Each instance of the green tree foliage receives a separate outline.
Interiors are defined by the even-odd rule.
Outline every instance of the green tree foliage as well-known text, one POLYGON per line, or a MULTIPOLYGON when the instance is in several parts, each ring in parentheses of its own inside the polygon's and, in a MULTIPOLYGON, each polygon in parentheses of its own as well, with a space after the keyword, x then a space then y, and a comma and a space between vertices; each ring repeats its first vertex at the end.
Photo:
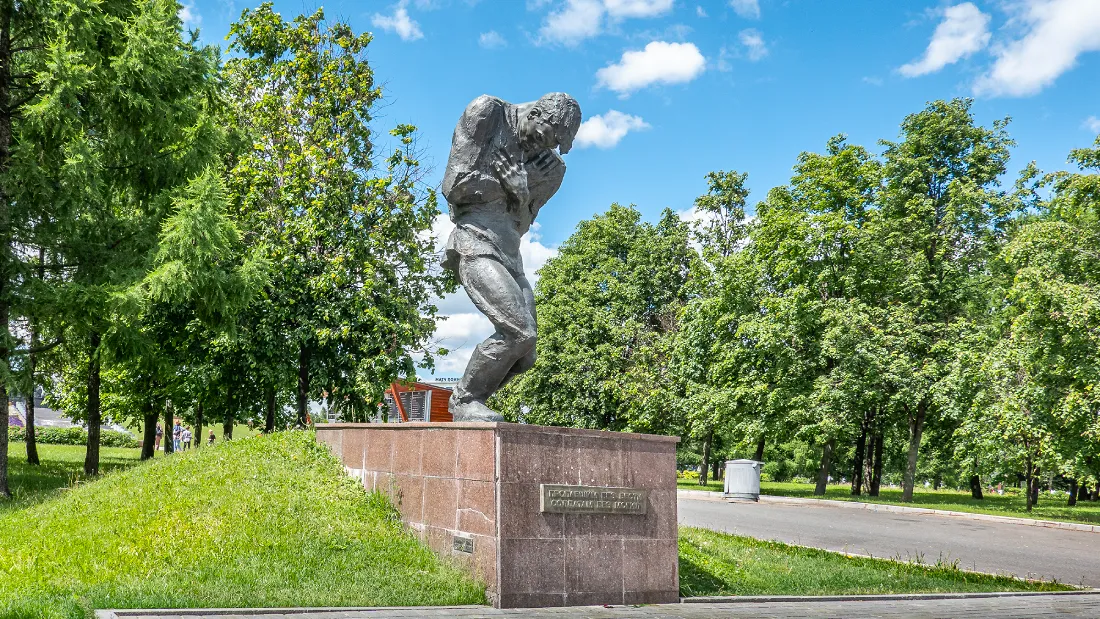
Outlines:
MULTIPOLYGON (((434 267, 432 240, 427 233, 438 211, 435 192, 419 185, 419 165, 414 152, 414 127, 400 124, 391 133, 398 146, 384 162, 376 161, 375 144, 379 136, 371 126, 372 110, 383 94, 365 57, 370 34, 355 34, 345 22, 326 23, 322 10, 287 22, 266 3, 254 10, 245 10, 230 32, 230 51, 236 55, 226 65, 237 143, 229 176, 233 207, 247 245, 266 248, 265 258, 275 267, 261 303, 255 304, 242 320, 243 338, 229 345, 221 356, 245 360, 242 369, 223 367, 219 377, 227 393, 244 393, 249 384, 263 384, 266 400, 285 389, 287 377, 297 377, 296 404, 299 425, 306 422, 307 402, 325 394, 347 419, 367 418, 392 379, 415 376, 413 354, 421 350, 434 328, 436 310, 431 300, 454 288, 451 279, 434 267)), ((226 395, 227 406, 235 407, 233 395, 226 395)))
POLYGON ((678 432, 677 420, 666 408, 675 395, 668 390, 668 335, 675 330, 678 311, 687 298, 690 274, 699 258, 689 245, 689 227, 667 209, 657 224, 643 223, 636 209, 615 204, 606 213, 581 223, 575 233, 561 246, 560 253, 543 267, 535 291, 540 330, 535 367, 508 384, 496 397, 495 404, 508 417, 531 423, 617 430, 678 432))

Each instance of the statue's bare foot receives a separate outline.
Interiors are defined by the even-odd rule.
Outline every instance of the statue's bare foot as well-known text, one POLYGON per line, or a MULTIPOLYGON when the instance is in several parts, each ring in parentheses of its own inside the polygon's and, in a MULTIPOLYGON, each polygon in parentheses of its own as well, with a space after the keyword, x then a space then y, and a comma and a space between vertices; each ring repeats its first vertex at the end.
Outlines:
POLYGON ((452 401, 449 407, 455 422, 501 422, 505 419, 498 413, 489 408, 483 403, 476 401, 461 403, 457 403, 452 401))

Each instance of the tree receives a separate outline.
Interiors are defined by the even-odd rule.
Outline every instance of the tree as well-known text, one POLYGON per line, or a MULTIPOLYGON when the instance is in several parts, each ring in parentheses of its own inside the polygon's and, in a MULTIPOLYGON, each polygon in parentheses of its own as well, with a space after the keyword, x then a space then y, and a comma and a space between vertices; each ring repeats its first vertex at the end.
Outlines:
POLYGON ((118 1, 88 7, 62 6, 56 22, 59 34, 50 41, 48 68, 40 77, 42 99, 29 111, 21 127, 22 153, 34 169, 25 179, 28 204, 48 205, 50 216, 36 220, 37 246, 50 243, 48 273, 58 273, 54 312, 65 325, 66 340, 85 352, 83 411, 67 411, 87 424, 89 435, 85 474, 96 475, 99 467, 100 390, 103 363, 110 362, 112 345, 127 336, 119 331, 126 308, 117 297, 144 276, 155 250, 157 232, 170 207, 172 192, 205 166, 217 152, 221 134, 212 116, 216 51, 182 39, 177 3, 169 0, 118 1))
POLYGON ((542 268, 534 293, 539 321, 538 356, 533 368, 515 379, 494 396, 493 405, 507 417, 533 423, 617 430, 628 429, 665 432, 678 427, 678 421, 668 414, 668 394, 659 388, 667 383, 667 342, 662 341, 675 327, 675 318, 687 295, 687 282, 699 258, 689 245, 689 227, 667 209, 657 224, 643 223, 637 209, 613 204, 606 213, 582 222, 553 258, 542 268))
POLYGON ((425 351, 427 364, 433 360, 423 346, 434 329, 436 309, 431 300, 455 288, 451 277, 434 266, 433 242, 428 232, 438 211, 435 192, 419 184, 419 165, 414 156, 414 127, 399 124, 391 133, 398 143, 382 174, 377 174, 371 111, 383 94, 365 57, 370 34, 355 34, 345 22, 326 23, 322 10, 287 22, 266 3, 245 11, 231 29, 229 50, 237 54, 226 66, 239 149, 231 155, 229 182, 233 206, 247 245, 266 247, 266 257, 275 267, 263 301, 242 318, 247 332, 245 364, 258 369, 269 400, 286 373, 271 360, 291 360, 296 382, 297 424, 305 425, 308 401, 324 391, 355 415, 365 416, 382 398, 384 388, 397 378, 415 376, 413 352, 425 351))
POLYGON ((39 80, 47 69, 47 42, 52 38, 50 17, 56 8, 45 1, 28 0, 24 1, 0 0, 0 322, 5 330, 0 335, 0 428, 0 498, 11 496, 8 481, 8 387, 13 381, 12 365, 17 341, 10 330, 13 308, 19 305, 21 279, 27 268, 19 251, 35 218, 33 206, 20 199, 28 161, 20 156, 20 149, 25 145, 19 130, 20 119, 29 109, 38 104, 43 89, 39 80))
POLYGON ((749 227, 744 213, 749 192, 745 185, 748 174, 722 171, 707 174, 708 193, 694 200, 695 212, 702 217, 694 231, 694 237, 701 247, 703 260, 696 271, 692 289, 673 336, 672 371, 681 404, 677 409, 685 424, 685 432, 702 444, 699 484, 706 486, 716 433, 721 426, 731 424, 744 403, 733 382, 725 379, 732 361, 738 358, 737 328, 746 310, 743 287, 724 281, 731 268, 739 275, 738 265, 730 266, 735 254, 745 242, 749 227))
POLYGON ((909 428, 909 450, 903 485, 903 500, 911 502, 921 440, 927 418, 939 414, 938 394, 945 389, 944 381, 955 354, 954 342, 968 329, 975 309, 984 303, 982 280, 988 277, 986 266, 1001 244, 1005 227, 1018 205, 997 188, 999 176, 1005 172, 1012 142, 1005 130, 1008 120, 995 121, 991 129, 976 125, 970 110, 972 102, 966 99, 931 102, 923 111, 907 116, 901 125, 901 142, 884 142, 884 186, 881 222, 876 231, 883 250, 884 281, 891 283, 886 295, 893 312, 909 319, 904 336, 903 353, 897 361, 907 367, 895 373, 909 377, 896 397, 909 428))

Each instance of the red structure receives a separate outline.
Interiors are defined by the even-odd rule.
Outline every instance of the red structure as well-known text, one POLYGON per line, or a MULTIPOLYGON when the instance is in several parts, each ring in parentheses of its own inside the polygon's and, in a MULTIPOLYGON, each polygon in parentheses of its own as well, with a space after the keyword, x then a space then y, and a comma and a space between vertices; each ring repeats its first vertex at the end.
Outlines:
POLYGON ((453 418, 448 409, 448 401, 451 395, 451 389, 434 382, 414 382, 412 383, 392 383, 385 395, 385 402, 389 410, 388 422, 452 422, 453 418))

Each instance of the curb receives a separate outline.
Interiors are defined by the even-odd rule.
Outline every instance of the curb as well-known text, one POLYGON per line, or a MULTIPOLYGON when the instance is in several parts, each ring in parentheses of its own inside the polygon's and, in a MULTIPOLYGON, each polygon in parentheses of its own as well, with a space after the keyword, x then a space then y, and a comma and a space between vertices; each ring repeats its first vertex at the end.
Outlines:
POLYGON ((455 606, 434 606, 356 607, 275 607, 253 608, 198 608, 176 609, 117 609, 95 610, 95 619, 124 619, 128 617, 187 616, 201 617, 213 614, 222 615, 285 615, 348 612, 385 612, 401 610, 419 610, 423 609, 440 610, 466 610, 489 609, 493 607, 480 605, 459 605, 455 606))
POLYGON ((1088 590, 1052 592, 997 592, 975 593, 889 594, 813 596, 706 596, 681 598, 681 603, 689 604, 726 603, 771 603, 854 602, 895 601, 915 601, 1020 597, 1100 595, 1100 590, 1092 589, 1088 590))
MULTIPOLYGON (((1100 525, 1094 525, 974 513, 945 510, 853 501, 843 501, 764 495, 760 495, 760 502, 786 504, 807 505, 899 513, 934 515, 969 520, 1012 524, 1093 533, 1100 533, 1100 525)), ((677 489, 677 498, 723 502, 735 502, 725 498, 720 492, 677 489)))

